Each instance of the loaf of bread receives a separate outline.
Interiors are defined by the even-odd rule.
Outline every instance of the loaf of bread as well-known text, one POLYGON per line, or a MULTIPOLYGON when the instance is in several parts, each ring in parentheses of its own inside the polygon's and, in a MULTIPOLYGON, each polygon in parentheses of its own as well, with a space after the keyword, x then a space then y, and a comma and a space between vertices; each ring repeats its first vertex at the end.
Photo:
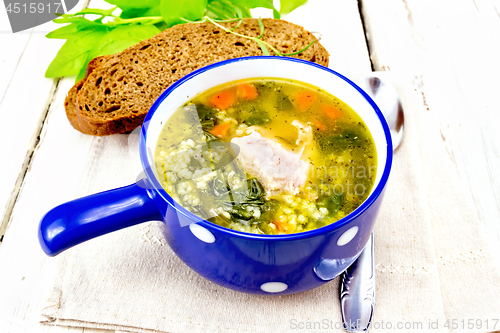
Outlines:
MULTIPOLYGON (((197 69, 216 62, 237 57, 263 55, 262 51, 256 42, 228 33, 211 23, 193 23, 178 25, 164 31, 117 54, 101 58, 89 65, 87 78, 79 82, 70 90, 65 104, 68 118, 73 126, 83 133, 102 136, 119 133, 129 133, 141 124, 146 114, 153 103, 165 89, 177 80, 197 69)), ((283 53, 291 53, 301 50, 314 40, 313 45, 295 57, 327 66, 329 55, 312 34, 301 27, 283 20, 262 19, 265 28, 262 39, 283 53)), ((244 19, 235 32, 249 36, 258 36, 260 32, 258 19, 244 19)), ((225 23, 225 27, 233 27, 237 23, 225 23)))

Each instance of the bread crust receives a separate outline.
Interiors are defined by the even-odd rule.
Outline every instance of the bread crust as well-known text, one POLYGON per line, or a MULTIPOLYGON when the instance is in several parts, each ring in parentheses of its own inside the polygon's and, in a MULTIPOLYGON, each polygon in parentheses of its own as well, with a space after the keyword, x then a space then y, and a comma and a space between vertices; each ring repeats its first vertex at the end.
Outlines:
POLYGON ((76 97, 78 92, 81 88, 85 82, 86 78, 79 81, 69 90, 65 100, 64 104, 66 115, 71 125, 77 130, 82 132, 82 131, 77 120, 76 113, 76 97))
MULTIPOLYGON (((158 34, 151 38, 130 47, 118 54, 110 56, 88 75, 86 80, 76 94, 75 113, 72 124, 76 121, 77 126, 72 125, 83 133, 101 136, 120 133, 127 133, 141 125, 152 104, 166 88, 182 77, 195 70, 218 61, 246 56, 264 55, 259 46, 253 41, 227 33, 211 23, 206 23, 177 25, 158 34)), ((324 66, 328 65, 328 53, 313 35, 302 27, 283 20, 262 19, 265 29, 262 39, 283 53, 291 53, 301 50, 311 42, 316 42, 305 51, 294 57, 315 62, 324 66)), ((245 19, 235 31, 248 36, 258 36, 260 32, 258 19, 245 19)), ((237 23, 225 23, 226 27, 233 27, 237 23)))
POLYGON ((80 80, 69 90, 64 103, 66 114, 69 121, 72 126, 79 131, 83 132, 79 124, 76 114, 76 102, 77 94, 82 87, 87 78, 89 74, 103 63, 110 56, 100 56, 91 60, 87 66, 85 76, 84 78, 80 80))

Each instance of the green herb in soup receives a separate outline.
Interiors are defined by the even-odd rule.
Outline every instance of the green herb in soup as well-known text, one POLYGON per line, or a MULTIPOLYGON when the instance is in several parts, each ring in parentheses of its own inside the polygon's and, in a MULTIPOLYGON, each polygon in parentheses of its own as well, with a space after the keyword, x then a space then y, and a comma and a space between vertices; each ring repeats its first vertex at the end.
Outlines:
POLYGON ((264 78, 229 83, 216 87, 196 96, 169 118, 162 131, 155 151, 155 162, 160 181, 168 193, 188 210, 209 221, 225 227, 245 232, 264 234, 284 234, 308 231, 333 223, 355 210, 369 195, 376 177, 377 156, 373 139, 362 119, 347 105, 335 97, 317 88, 297 81, 264 78))

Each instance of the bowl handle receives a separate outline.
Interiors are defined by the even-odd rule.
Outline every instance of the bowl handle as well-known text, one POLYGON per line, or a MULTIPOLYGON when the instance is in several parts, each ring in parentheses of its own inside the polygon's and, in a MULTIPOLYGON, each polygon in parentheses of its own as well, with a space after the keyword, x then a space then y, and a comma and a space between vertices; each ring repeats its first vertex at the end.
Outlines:
POLYGON ((145 178, 135 184, 99 193, 71 201, 58 206, 49 211, 42 219, 39 226, 38 235, 41 246, 45 253, 50 256, 54 256, 71 247, 96 237, 121 229, 141 223, 154 220, 164 220, 153 198, 156 192, 146 189, 148 182, 145 178))

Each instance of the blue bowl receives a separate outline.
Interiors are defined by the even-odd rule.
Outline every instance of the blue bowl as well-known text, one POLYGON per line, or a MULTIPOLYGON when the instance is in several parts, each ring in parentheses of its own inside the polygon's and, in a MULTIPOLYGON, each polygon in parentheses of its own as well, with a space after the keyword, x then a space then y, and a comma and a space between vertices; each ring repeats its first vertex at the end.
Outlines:
POLYGON ((146 221, 160 220, 165 223, 164 236, 169 245, 180 259, 200 275, 224 287, 247 293, 267 295, 283 295, 301 292, 320 286, 336 277, 351 265, 361 253, 373 230, 391 168, 392 158, 392 144, 388 126, 381 112, 369 96, 347 78, 332 70, 313 63, 292 58, 278 57, 248 57, 228 60, 205 67, 189 74, 169 87, 155 102, 148 113, 143 124, 140 140, 140 155, 145 175, 144 179, 135 184, 82 198, 55 207, 42 218, 39 229, 39 241, 45 253, 52 256, 82 242, 101 235, 146 221), (264 77, 291 79, 308 83, 321 88, 341 99, 350 106, 362 117, 372 134, 377 149, 378 165, 375 184, 367 200, 349 215, 330 225, 310 231, 286 235, 258 235, 231 230, 211 223, 196 216, 174 201, 158 182, 154 165, 153 154, 161 129, 176 109, 199 93, 219 84, 241 79, 264 77))

